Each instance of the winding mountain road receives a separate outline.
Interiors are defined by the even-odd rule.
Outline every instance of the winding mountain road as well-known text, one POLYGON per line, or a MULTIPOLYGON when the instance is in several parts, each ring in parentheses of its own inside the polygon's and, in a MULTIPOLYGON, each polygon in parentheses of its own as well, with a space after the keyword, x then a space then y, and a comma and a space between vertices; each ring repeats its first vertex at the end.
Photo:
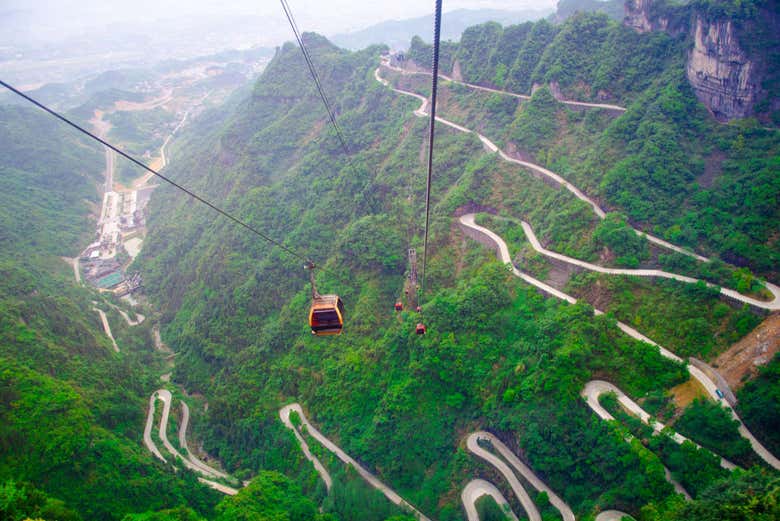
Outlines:
POLYGON ((595 521, 621 521, 627 518, 633 521, 633 517, 623 512, 615 510, 607 510, 609 511, 604 511, 597 515, 595 521))
MULTIPOLYGON (((475 90, 504 95, 525 100, 530 100, 531 96, 469 83, 455 79, 449 76, 439 73, 438 77, 452 83, 462 85, 475 90)), ((627 108, 617 105, 574 101, 556 98, 557 101, 563 104, 580 107, 605 109, 620 112, 625 112, 627 108)), ((406 75, 422 75, 431 76, 432 72, 420 71, 411 71, 391 65, 389 60, 383 59, 381 64, 388 69, 406 75)))
MULTIPOLYGON (((608 382, 600 380, 592 380, 586 384, 581 394, 586 400, 591 409, 601 418, 605 420, 614 420, 614 418, 599 402, 599 397, 603 394, 611 392, 615 394, 622 407, 638 418, 644 423, 652 428, 655 433, 661 432, 665 427, 662 423, 656 421, 635 402, 614 385, 608 382)), ((676 443, 681 444, 688 440, 701 450, 702 446, 675 432, 670 436, 676 443)), ((735 464, 721 457, 720 464, 724 469, 731 470, 738 468, 735 464)))
POLYGON ((463 489, 461 493, 461 500, 465 509, 468 521, 479 521, 480 519, 476 507, 476 503, 482 496, 491 496, 499 506, 507 515, 512 521, 519 521, 517 516, 511 509, 508 502, 501 492, 496 486, 489 482, 481 479, 476 479, 469 482, 463 489))
POLYGON ((114 351, 118 353, 120 350, 116 342, 111 330, 106 314, 102 309, 95 307, 97 303, 93 301, 93 310, 98 313, 100 319, 105 333, 110 340, 112 344, 114 351))
POLYGON ((290 418, 290 413, 294 411, 298 414, 302 424, 309 430, 311 430, 311 426, 303 412, 299 404, 290 404, 280 409, 279 414, 282 421, 286 428, 292 430, 300 445, 301 449, 305 456, 313 465, 325 484, 328 492, 332 486, 332 479, 328 471, 315 455, 310 450, 308 444, 305 440, 302 435, 292 422, 290 418))
MULTIPOLYGON (((490 230, 474 223, 474 214, 466 214, 460 218, 460 222, 467 234, 476 240, 495 248, 499 260, 511 266, 513 274, 546 293, 575 304, 578 300, 520 271, 514 266, 506 244, 501 237, 490 230)), ((693 365, 687 365, 688 370, 692 377, 699 381, 707 391, 712 399, 720 403, 730 411, 732 417, 739 422, 739 433, 749 441, 754 451, 771 466, 780 471, 780 461, 759 442, 745 426, 730 404, 721 400, 717 394, 718 389, 716 384, 703 372, 693 365)), ((683 363, 682 359, 673 353, 654 342, 630 326, 618 321, 617 326, 628 335, 636 339, 657 347, 663 356, 679 363, 683 363)), ((594 309, 594 313, 598 315, 604 314, 601 310, 594 309)))
MULTIPOLYGON (((489 432, 478 431, 469 435, 467 439, 467 449, 494 465, 505 477, 512 484, 510 477, 503 469, 505 460, 510 465, 539 492, 545 492, 550 502, 560 513, 563 521, 575 521, 576 517, 570 507, 554 492, 498 438, 489 432), (488 441, 504 460, 497 459, 503 465, 499 466, 495 462, 497 458, 493 453, 484 449, 477 443, 481 440, 488 441)), ((523 502, 524 507, 531 517, 529 510, 523 502)), ((511 476, 514 477, 514 473, 510 471, 511 476)))
MULTIPOLYGON (((295 432, 297 440, 302 441, 302 436, 290 420, 290 413, 294 411, 298 414, 302 424, 306 427, 308 433, 329 451, 338 457, 342 462, 353 467, 366 482, 381 492, 394 504, 413 513, 420 521, 431 521, 430 519, 375 476, 309 423, 300 405, 293 403, 282 408, 279 414, 285 426, 295 432)), ((325 475, 329 476, 323 467, 319 468, 315 466, 325 482, 325 475)), ((309 452, 306 457, 313 462, 317 459, 309 452)))
MULTIPOLYGON (((595 214, 601 219, 606 218, 606 212, 593 200, 576 187, 557 174, 541 166, 525 161, 510 157, 493 142, 483 135, 444 119, 437 116, 436 120, 464 133, 474 133, 480 140, 486 149, 494 153, 498 153, 501 158, 509 162, 525 167, 545 176, 569 191, 579 199, 588 204, 593 208, 595 214)), ((703 262, 710 262, 709 258, 700 255, 634 228, 635 234, 646 237, 651 242, 666 249, 692 257, 703 262)), ((381 66, 374 71, 374 76, 381 84, 386 86, 394 92, 421 100, 422 104, 413 114, 418 117, 426 117, 428 101, 425 97, 415 93, 398 89, 390 85, 389 81, 382 78, 380 74, 381 66)))
MULTIPOLYGON (((189 420, 189 409, 185 406, 185 415, 179 429, 179 441, 189 456, 185 459, 170 442, 167 436, 167 428, 172 400, 172 394, 166 389, 160 389, 151 394, 143 439, 146 446, 155 456, 163 462, 167 462, 166 458, 161 453, 154 442, 151 435, 153 427, 156 400, 163 400, 163 407, 158 434, 166 450, 173 456, 174 460, 180 460, 185 467, 208 478, 232 479, 229 476, 205 464, 193 456, 188 448, 186 440, 186 430, 189 420)), ((238 494, 238 490, 220 483, 199 476, 198 480, 202 483, 225 494, 232 495, 238 494)))
POLYGON ((136 319, 134 320, 130 319, 129 315, 123 310, 117 306, 113 304, 109 304, 109 306, 115 309, 123 318, 129 326, 135 326, 140 324, 144 322, 145 316, 139 313, 135 313, 136 319))
MULTIPOLYGON (((530 521, 541 521, 541 514, 523 485, 518 478, 518 474, 539 492, 545 492, 553 506, 560 511, 563 521, 576 521, 576 517, 570 507, 556 494, 498 438, 489 432, 479 431, 470 434, 466 440, 467 449, 474 454, 492 465, 502 474, 525 510, 530 521), (480 441, 489 442, 497 454, 481 446, 480 441)), ((284 425, 293 432, 304 454, 312 463, 329 490, 332 485, 332 478, 317 457, 313 455, 301 432, 293 423, 290 417, 292 411, 296 413, 309 435, 343 462, 353 467, 368 484, 380 491, 393 503, 411 512, 421 521, 431 520, 347 454, 309 422, 299 404, 294 403, 280 408, 279 415, 284 425)), ((461 492, 461 499, 469 521, 479 521, 475 503, 481 496, 490 495, 502 508, 509 503, 501 492, 491 483, 481 479, 476 479, 469 482, 461 492)), ((519 518, 509 509, 507 513, 513 521, 519 518)))
POLYGON ((719 287, 713 284, 691 277, 654 269, 633 269, 607 268, 570 257, 548 250, 542 246, 530 225, 524 221, 519 221, 529 242, 536 251, 547 257, 551 258, 592 271, 607 274, 671 279, 687 283, 705 282, 709 288, 718 288, 720 293, 734 300, 751 305, 756 308, 773 311, 780 309, 780 288, 770 283, 765 285, 775 298, 771 301, 762 301, 743 295, 736 291, 726 288, 719 287))

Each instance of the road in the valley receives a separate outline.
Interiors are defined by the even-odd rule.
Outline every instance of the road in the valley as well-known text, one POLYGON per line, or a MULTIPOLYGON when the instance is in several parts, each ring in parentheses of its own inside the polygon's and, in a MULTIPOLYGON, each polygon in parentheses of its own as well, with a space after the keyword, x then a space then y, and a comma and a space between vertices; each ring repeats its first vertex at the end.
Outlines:
POLYGON ((303 413, 299 404, 292 404, 281 408, 279 412, 280 417, 286 428, 292 430, 300 445, 301 449, 305 456, 313 465, 325 484, 327 490, 330 490, 332 483, 332 479, 328 471, 315 455, 311 451, 307 443, 298 429, 292 422, 290 416, 290 412, 296 412, 301 420, 301 423, 308 429, 310 424, 303 413))
POLYGON ((146 446, 157 458, 163 462, 167 462, 165 458, 158 449, 151 436, 153 426, 155 406, 155 403, 157 399, 157 394, 156 392, 151 395, 149 403, 149 407, 144 431, 143 440, 146 446))
POLYGON ((550 502, 561 514, 563 521, 575 521, 574 513, 568 505, 554 492, 524 463, 499 439, 491 433, 483 431, 479 431, 471 434, 467 440, 467 445, 468 449, 484 458, 482 454, 477 454, 476 449, 484 451, 478 444, 479 440, 488 441, 490 444, 506 462, 510 465, 532 486, 539 492, 545 492, 550 502))
POLYGON ((230 476, 206 464, 196 457, 189 449, 186 435, 189 422, 190 413, 188 405, 183 401, 181 401, 182 411, 182 417, 178 435, 179 445, 184 449, 187 454, 189 461, 203 473, 226 479, 230 479, 230 476))
POLYGON ((171 393, 166 389, 159 389, 151 395, 143 439, 147 448, 161 461, 166 462, 165 458, 158 449, 151 436, 155 412, 155 404, 158 399, 163 401, 163 407, 158 434, 166 450, 173 456, 174 460, 180 460, 185 467, 206 477, 199 477, 198 480, 212 488, 226 494, 231 495, 237 494, 238 490, 206 478, 230 478, 229 476, 211 467, 191 456, 186 440, 186 429, 189 418, 189 410, 187 409, 186 423, 183 419, 180 426, 179 439, 188 454, 188 458, 184 458, 169 441, 167 435, 167 429, 172 399, 171 393))
MULTIPOLYGON (((529 521, 541 521, 539 510, 518 478, 518 474, 538 491, 546 493, 552 506, 559 510, 563 521, 575 521, 576 517, 569 506, 556 494, 498 438, 489 432, 479 431, 470 434, 466 439, 466 446, 469 451, 493 465, 505 478, 523 507, 526 511, 529 521), (487 441, 497 453, 481 446, 480 441, 487 441)), ((411 512, 422 521, 431 520, 352 458, 310 423, 299 404, 294 403, 280 408, 279 415, 284 425, 293 432, 304 454, 312 463, 329 490, 332 485, 332 478, 317 457, 313 455, 303 435, 290 418, 292 412, 297 413, 300 423, 311 437, 343 462, 353 467, 367 483, 381 492, 393 503, 411 512)), ((475 506, 476 500, 485 495, 492 496, 502 509, 508 503, 504 496, 492 483, 479 479, 474 479, 462 489, 461 498, 469 521, 479 520, 475 506)), ((513 519, 518 518, 510 509, 507 514, 513 519)))
POLYGON ((488 439, 485 432, 476 432, 469 435, 467 439, 467 447, 469 451, 492 465, 502 474, 509 484, 513 492, 526 512, 529 521, 541 521, 541 515, 538 509, 528 493, 516 475, 504 460, 491 451, 481 447, 478 443, 480 439, 488 439))

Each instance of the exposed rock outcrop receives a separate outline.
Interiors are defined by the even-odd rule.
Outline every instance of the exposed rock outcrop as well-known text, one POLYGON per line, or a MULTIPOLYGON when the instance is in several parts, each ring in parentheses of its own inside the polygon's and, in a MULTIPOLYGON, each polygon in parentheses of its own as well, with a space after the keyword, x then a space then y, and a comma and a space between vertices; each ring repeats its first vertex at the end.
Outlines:
POLYGON ((744 117, 751 114, 759 89, 756 67, 739 45, 732 21, 719 21, 709 22, 697 15, 693 25, 694 45, 689 54, 686 70, 687 77, 697 96, 718 119, 725 120, 744 117))
POLYGON ((626 0, 624 24, 641 33, 653 31, 664 31, 673 35, 688 34, 693 44, 686 63, 686 75, 697 97, 718 120, 725 121, 752 115, 755 104, 762 95, 761 86, 763 70, 745 51, 740 44, 734 22, 728 19, 711 20, 702 14, 682 6, 670 9, 669 5, 655 0, 626 0), (653 9, 655 3, 659 3, 660 9, 653 9))
POLYGON ((641 33, 645 33, 650 32, 653 28, 649 18, 649 8, 651 0, 626 0, 625 7, 624 25, 625 25, 634 29, 641 33))

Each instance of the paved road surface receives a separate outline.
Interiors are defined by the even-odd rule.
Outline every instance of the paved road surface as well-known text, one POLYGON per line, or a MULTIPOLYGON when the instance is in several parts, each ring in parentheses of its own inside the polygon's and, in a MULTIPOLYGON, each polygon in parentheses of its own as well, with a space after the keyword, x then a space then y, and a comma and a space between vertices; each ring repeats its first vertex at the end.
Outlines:
MULTIPOLYGON (((482 431, 471 433, 467 440, 467 448, 472 452, 495 466, 504 476, 517 494, 513 480, 518 482, 514 473, 508 468, 507 463, 513 467, 527 481, 539 492, 544 492, 548 495, 550 502, 560 512, 563 521, 575 521, 575 517, 570 507, 554 492, 524 463, 499 439, 490 433, 482 431), (490 451, 484 449, 477 443, 480 439, 489 441, 493 448, 500 454, 501 459, 490 451)), ((524 502, 520 495, 518 495, 531 520, 533 516, 524 502)), ((522 491, 527 497, 527 492, 522 491)))
POLYGON ((609 510, 600 513, 596 518, 595 521, 621 521, 625 518, 632 520, 634 520, 634 518, 627 514, 623 512, 615 510, 609 510))
POLYGON ((575 517, 570 507, 554 492, 523 462, 499 439, 490 433, 484 432, 477 432, 476 434, 479 438, 489 440, 493 446, 505 460, 521 474, 537 491, 547 493, 550 503, 560 512, 564 521, 574 521, 575 517))
POLYGON ((143 437, 144 443, 149 450, 162 462, 166 462, 165 457, 160 452, 153 440, 152 441, 151 435, 153 424, 155 407, 155 403, 157 398, 157 393, 155 392, 150 396, 149 408, 143 437))
POLYGON ((528 517, 529 521, 541 521, 541 516, 535 504, 515 474, 510 468, 507 463, 492 452, 480 446, 477 440, 484 439, 489 439, 486 432, 476 432, 469 435, 467 439, 467 447, 469 451, 493 465, 506 479, 515 495, 525 510, 528 517))
POLYGON ((230 476, 204 463, 193 454, 188 447, 186 435, 189 422, 190 413, 188 405, 183 401, 181 401, 182 409, 182 419, 178 434, 179 444, 185 451, 187 454, 189 461, 199 469, 203 473, 208 474, 225 479, 231 479, 230 476))
MULTIPOLYGON (((437 120, 465 133, 474 133, 491 152, 498 153, 502 159, 506 160, 533 170, 551 179, 568 190, 581 200, 589 204, 599 218, 604 219, 606 214, 595 202, 576 187, 557 174, 545 168, 538 165, 510 157, 488 138, 459 125, 437 117, 437 120)), ((697 259, 707 263, 710 259, 638 230, 634 229, 635 233, 646 237, 649 241, 665 248, 697 259)), ((426 117, 427 99, 415 93, 394 88, 379 75, 380 68, 376 68, 374 75, 379 82, 400 94, 414 97, 423 101, 422 107, 414 111, 416 117, 426 117)))
MULTIPOLYGON (((361 476, 361 477, 373 487, 381 492, 393 503, 411 512, 422 521, 431 521, 429 518, 405 500, 399 495, 347 454, 339 447, 321 433, 309 423, 300 405, 296 403, 283 407, 280 411, 280 416, 285 425, 297 434, 296 430, 289 419, 290 412, 294 411, 298 413, 302 423, 306 428, 308 433, 316 440, 345 463, 352 466, 361 476)), ((301 437, 296 436, 300 442, 301 437)), ((319 475, 323 475, 321 471, 319 475)))
POLYGON ((292 430, 306 458, 311 461, 326 486, 326 489, 329 491, 332 485, 332 479, 328 471, 315 455, 311 452, 307 443, 301 434, 292 422, 289 415, 293 411, 297 412, 303 425, 309 429, 309 425, 308 421, 302 413, 299 404, 291 404, 280 409, 279 414, 283 423, 288 429, 292 430))
POLYGON ((108 304, 113 308, 121 315, 129 326, 135 326, 140 324, 144 322, 145 316, 139 313, 135 313, 136 319, 134 320, 130 319, 129 315, 123 310, 117 306, 113 304, 108 304))
MULTIPOLYGON (((591 409, 600 417, 605 420, 614 420, 614 417, 605 409, 601 405, 598 399, 603 394, 611 392, 615 393, 620 404, 633 415, 637 417, 644 423, 652 428, 656 433, 660 433, 665 427, 665 425, 652 419, 650 415, 645 411, 635 402, 623 393, 619 388, 608 382, 600 380, 594 380, 587 383, 581 394, 586 400, 591 409)), ((678 433, 674 432, 671 437, 676 443, 681 444, 688 440, 701 449, 701 446, 678 433)), ((720 465, 727 470, 732 470, 738 467, 736 465, 724 458, 720 458, 720 465)))
MULTIPOLYGON (((698 283, 699 279, 655 269, 633 269, 607 268, 573 258, 548 250, 542 246, 530 225, 524 221, 520 221, 522 227, 528 240, 535 250, 545 256, 576 266, 584 268, 588 270, 606 274, 661 278, 666 278, 688 283, 698 283)), ((753 306, 760 309, 773 310, 780 309, 780 288, 768 283, 767 288, 771 291, 774 297, 773 301, 761 301, 748 297, 728 288, 720 288, 720 293, 733 299, 753 306)), ((714 288, 718 286, 710 283, 706 283, 708 287, 714 288)))
POLYGON ((99 316, 102 323, 103 328, 106 334, 111 341, 115 352, 121 352, 113 336, 105 313, 103 310, 93 306, 93 310, 97 312, 99 316))
MULTIPOLYGON (((163 401, 163 409, 158 434, 166 449, 174 458, 179 460, 189 469, 209 477, 230 477, 198 461, 199 465, 189 459, 185 459, 170 443, 167 436, 167 427, 172 399, 171 392, 163 388, 151 394, 144 435, 144 444, 161 461, 166 462, 165 458, 160 452, 151 437, 155 411, 155 403, 158 398, 163 401)), ((198 480, 216 490, 229 495, 234 495, 238 493, 237 489, 200 477, 198 480)), ((183 421, 180 427, 179 440, 186 435, 186 429, 187 423, 183 421), (183 434, 181 428, 185 429, 183 434)), ((185 438, 183 446, 188 451, 185 438)))
MULTIPOLYGON (((439 77, 449 82, 461 85, 477 90, 500 94, 525 100, 530 100, 531 96, 511 92, 482 86, 457 80, 440 73, 439 77)), ((625 112, 626 108, 618 105, 582 102, 555 98, 557 101, 566 105, 593 108, 599 108, 621 112, 625 112)), ((389 69, 405 75, 422 75, 431 76, 432 72, 418 71, 410 71, 390 65, 389 60, 382 60, 382 65, 389 69)))
POLYGON ((518 521, 518 517, 511 509, 506 499, 497 487, 490 482, 480 479, 476 479, 469 482, 463 489, 461 493, 461 499, 466 511, 468 521, 479 521, 480 519, 476 507, 476 501, 484 496, 491 496, 512 521, 518 521))
MULTIPOLYGON (((576 303, 576 299, 530 276, 519 271, 512 263, 508 248, 502 238, 487 228, 477 225, 474 221, 474 214, 468 214, 460 217, 460 222, 466 231, 474 233, 473 238, 487 242, 494 247, 501 262, 510 264, 515 275, 546 293, 571 303, 576 303)), ((739 422, 739 433, 749 441, 754 451, 771 466, 780 471, 780 461, 765 448, 748 430, 732 407, 726 401, 721 401, 717 395, 717 386, 709 377, 696 367, 692 365, 687 365, 688 370, 692 377, 699 381, 714 400, 718 401, 730 410, 732 417, 739 422)), ((682 363, 682 359, 673 353, 654 342, 627 324, 618 321, 617 325, 625 333, 631 337, 657 347, 663 356, 677 362, 682 363)), ((604 313, 600 310, 594 308, 594 313, 599 315, 604 313)))

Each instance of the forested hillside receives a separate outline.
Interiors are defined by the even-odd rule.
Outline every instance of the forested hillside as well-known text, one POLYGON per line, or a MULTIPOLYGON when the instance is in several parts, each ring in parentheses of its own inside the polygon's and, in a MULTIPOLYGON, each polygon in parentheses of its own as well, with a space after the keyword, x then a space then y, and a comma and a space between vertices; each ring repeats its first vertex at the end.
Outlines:
MULTIPOLYGON (((423 256, 428 122, 416 96, 430 96, 430 45, 416 36, 405 53, 389 55, 382 45, 350 53, 313 32, 302 35, 344 135, 333 130, 298 46, 282 45, 255 84, 178 129, 170 144, 164 173, 285 246, 272 245, 167 184, 156 189, 146 210, 148 234, 131 268, 143 274, 146 321, 132 327, 115 311, 124 303, 75 282, 67 259, 90 241, 102 188, 103 151, 31 109, 0 106, 0 173, 5 184, 0 200, 0 519, 163 521, 409 521, 414 518, 365 477, 370 472, 431 520, 465 521, 465 490, 481 477, 497 491, 472 502, 483 519, 502 519, 500 494, 518 514, 528 506, 499 465, 478 454, 488 452, 505 467, 511 462, 502 446, 534 475, 515 476, 542 520, 584 519, 615 509, 642 521, 770 520, 780 518, 779 465, 756 445, 778 454, 778 357, 739 390, 737 411, 757 439, 748 438, 701 368, 761 323, 778 298, 763 281, 780 282, 780 136, 767 113, 723 124, 698 100, 685 72, 692 40, 678 29, 698 13, 748 26, 771 1, 700 0, 683 4, 659 3, 673 30, 638 32, 614 19, 615 2, 592 2, 612 12, 571 12, 572 2, 561 2, 559 20, 505 26, 490 22, 467 29, 459 42, 444 43, 432 182, 429 248, 419 315, 404 295, 410 246, 423 256), (191 445, 236 478, 230 497, 205 487, 181 461, 160 463, 141 440, 150 396, 161 387, 200 404, 190 425, 191 445), (341 295, 346 311, 343 335, 315 338, 306 322, 312 293, 303 260, 315 261, 318 290, 341 295), (106 309, 119 347, 115 350, 102 328, 97 309, 106 309), (172 352, 156 353, 152 339, 156 323, 172 352), (322 436, 354 458, 350 464, 322 436), (415 335, 417 322, 425 322, 427 334, 415 335)), ((149 147, 134 116, 112 115, 115 132, 137 152, 149 147)), ((92 99, 71 113, 83 119, 124 93, 96 88, 92 99)), ((120 89, 128 78, 107 73, 99 83, 120 89)), ((174 433, 182 417, 172 411, 168 437, 184 452, 174 433)), ((158 126, 154 113, 143 124, 158 126)))
MULTIPOLYGON (((402 292, 407 246, 421 246, 424 187, 422 152, 426 122, 410 117, 415 101, 384 88, 374 77, 381 47, 348 54, 312 33, 305 37, 346 134, 351 156, 346 156, 328 123, 298 50, 290 44, 280 50, 248 97, 235 112, 206 115, 178 144, 170 172, 176 180, 194 188, 328 269, 317 277, 321 291, 339 291, 348 308, 344 335, 330 339, 312 338, 305 322, 309 291, 300 261, 239 229, 176 192, 165 190, 152 202, 149 239, 136 265, 146 274, 151 298, 165 313, 164 337, 179 354, 173 380, 209 398, 208 420, 201 432, 206 448, 239 474, 249 475, 260 468, 283 471, 294 447, 278 445, 286 436, 276 413, 281 405, 300 400, 322 430, 414 504, 437 519, 461 519, 457 496, 465 478, 485 471, 460 449, 463 433, 479 427, 499 433, 583 517, 612 506, 651 519, 691 519, 674 497, 658 458, 629 443, 586 408, 579 394, 588 379, 607 378, 634 396, 664 397, 666 390, 688 379, 682 366, 661 357, 657 351, 620 333, 612 316, 596 317, 585 302, 573 306, 542 298, 492 260, 491 252, 463 237, 452 216, 483 204, 527 215, 540 200, 556 211, 535 217, 540 224, 580 249, 591 235, 617 248, 621 220, 611 221, 601 231, 578 200, 521 171, 504 166, 484 150, 476 136, 437 127, 432 246, 424 308, 429 335, 414 336, 414 314, 392 315, 392 304, 402 292), (560 228, 566 223, 585 234, 583 241, 560 228)), ((564 95, 598 99, 599 84, 613 86, 608 99, 631 104, 623 117, 567 110, 544 88, 527 104, 495 95, 483 106, 506 117, 484 122, 536 158, 543 146, 551 164, 593 154, 632 118, 685 110, 697 104, 682 82, 667 84, 679 64, 683 43, 663 34, 637 35, 599 15, 584 14, 556 27, 546 22, 506 29, 489 24, 468 30, 459 46, 444 47, 452 65, 460 57, 463 79, 506 88, 493 80, 504 64, 506 78, 524 76, 511 68, 522 56, 541 83, 555 83, 564 95), (552 125, 548 139, 531 140, 536 123, 552 125), (648 111, 646 100, 661 94, 657 110, 648 111), (535 37, 526 45, 502 36, 535 37), (572 142, 585 145, 583 150, 563 149, 572 142), (483 59, 500 49, 507 55, 483 59), (551 139, 560 147, 547 153, 551 139)), ((635 309, 621 297, 662 293, 661 307, 671 302, 690 306, 691 321, 703 313, 709 318, 686 326, 692 337, 719 338, 721 329, 742 319, 746 333, 758 320, 747 311, 733 310, 708 292, 691 293, 683 286, 636 285, 630 280, 614 292, 616 314, 635 309)), ((633 316, 678 349, 707 356, 726 347, 721 339, 686 348, 672 305, 654 316, 647 310, 633 316)), ((354 510, 360 502, 338 493, 327 508, 345 519, 384 519, 354 510)), ((459 115, 463 124, 479 123, 479 100, 471 108, 458 104, 456 85, 445 109, 459 115)), ((702 130, 718 130, 700 109, 692 110, 702 130)), ((680 209, 659 196, 654 203, 670 212, 680 209)), ((348 489, 357 477, 348 473, 338 478, 348 489)), ((409 56, 427 52, 416 38, 409 56)), ((642 243, 625 254, 641 257, 642 243)), ((755 479, 765 483, 769 474, 756 470, 755 479)), ((664 119, 678 133, 679 119, 664 119)), ((640 153, 630 145, 615 154, 640 153)), ((738 126, 723 133, 744 132, 738 126)))
MULTIPOLYGON (((467 29, 459 44, 448 47, 443 70, 467 82, 529 95, 536 88, 535 103, 517 108, 509 99, 494 98, 489 106, 483 98, 476 111, 507 120, 504 128, 490 138, 511 143, 523 155, 562 174, 643 229, 675 242, 717 256, 737 266, 746 266, 771 280, 779 279, 780 249, 774 232, 780 216, 780 188, 777 175, 780 140, 777 131, 750 119, 728 125, 717 124, 697 100, 684 74, 686 54, 691 43, 684 36, 659 31, 641 34, 601 14, 582 12, 558 27, 545 22, 504 27, 489 23, 467 29), (554 103, 544 86, 558 99, 614 103, 627 107, 626 114, 595 135, 584 147, 562 143, 563 120, 577 117, 554 103), (546 103, 547 117, 533 111, 546 103)), ((431 48, 419 38, 412 40, 409 57, 426 68, 431 48)), ((768 82, 776 75, 777 62, 767 72, 768 82)), ((708 8, 719 17, 727 16, 713 4, 708 8)), ((749 33, 742 32, 743 46, 751 45, 749 33)), ((688 11, 677 15, 687 21, 688 11)))
POLYGON ((88 244, 93 226, 88 216, 96 207, 104 162, 103 151, 35 109, 0 106, 0 172, 4 185, 0 198, 0 518, 13 520, 29 518, 52 520, 121 519, 125 513, 187 504, 204 514, 210 514, 219 496, 196 483, 194 476, 178 477, 155 463, 139 443, 147 391, 156 376, 147 371, 155 365, 148 328, 130 335, 119 320, 113 326, 124 351, 115 355, 92 304, 104 297, 73 282, 73 269, 59 257, 78 255, 79 244, 88 244))

